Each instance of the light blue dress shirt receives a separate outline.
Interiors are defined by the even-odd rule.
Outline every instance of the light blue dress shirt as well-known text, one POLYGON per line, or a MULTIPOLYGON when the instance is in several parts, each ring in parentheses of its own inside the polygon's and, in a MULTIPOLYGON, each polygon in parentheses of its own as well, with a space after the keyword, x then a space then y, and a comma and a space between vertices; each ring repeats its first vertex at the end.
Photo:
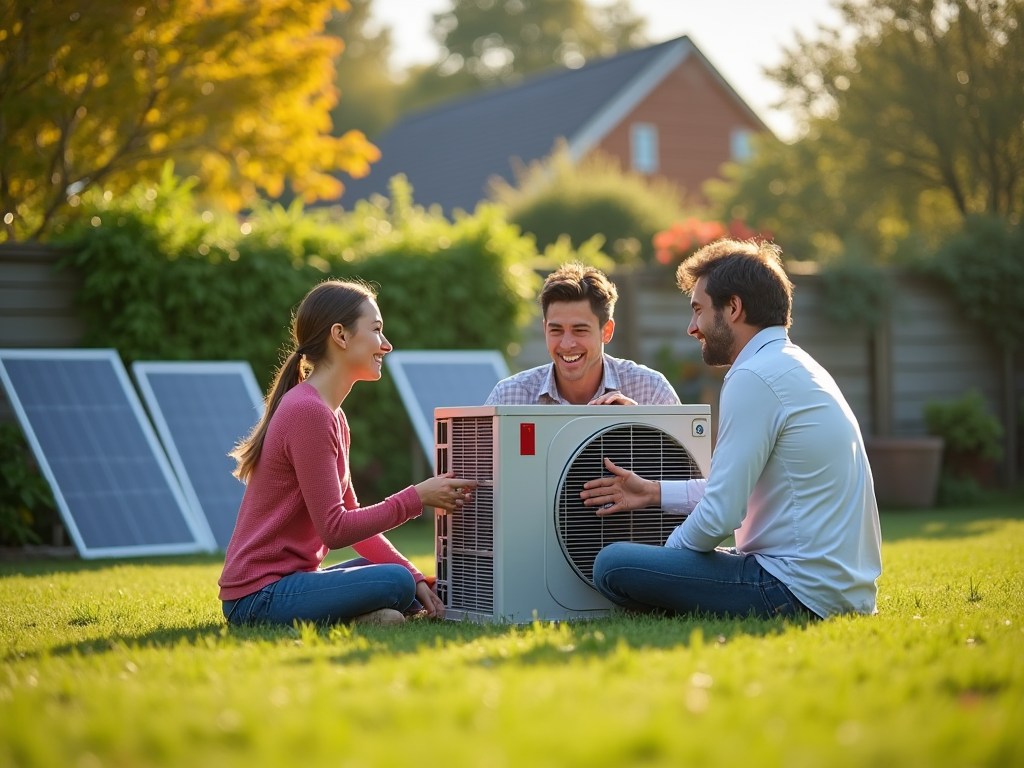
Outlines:
POLYGON ((720 398, 720 429, 707 480, 662 481, 662 506, 666 511, 690 514, 668 539, 665 546, 710 552, 725 538, 734 533, 738 552, 753 554, 764 569, 784 583, 802 603, 820 616, 852 612, 868 614, 876 611, 876 580, 881 572, 880 529, 871 473, 857 420, 831 375, 799 347, 791 343, 783 326, 760 330, 743 349, 726 375, 720 398))

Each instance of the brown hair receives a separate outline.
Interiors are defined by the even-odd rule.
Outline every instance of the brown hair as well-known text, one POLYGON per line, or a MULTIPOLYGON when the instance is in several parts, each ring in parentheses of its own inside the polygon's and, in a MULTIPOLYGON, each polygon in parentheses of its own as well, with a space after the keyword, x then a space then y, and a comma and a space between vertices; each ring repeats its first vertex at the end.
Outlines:
POLYGON ((772 326, 790 327, 793 285, 782 267, 782 250, 772 242, 748 240, 744 241, 722 238, 703 247, 679 265, 676 276, 679 288, 685 293, 691 294, 699 278, 707 276, 706 290, 716 310, 722 308, 733 295, 741 299, 747 324, 763 329, 772 326))
POLYGON ((572 302, 588 300, 601 328, 613 317, 615 304, 617 300, 617 290, 615 286, 601 270, 575 261, 563 264, 546 278, 539 300, 545 318, 550 304, 554 302, 572 302))
POLYGON ((319 284, 309 291, 294 313, 291 325, 291 337, 286 348, 291 350, 278 369, 265 401, 264 415, 254 429, 228 454, 238 462, 233 474, 243 481, 247 481, 258 463, 270 421, 284 395, 308 376, 314 366, 324 358, 327 349, 326 345, 333 325, 340 324, 354 332, 357 321, 363 313, 365 303, 376 296, 372 288, 363 283, 335 280, 329 280, 319 284))

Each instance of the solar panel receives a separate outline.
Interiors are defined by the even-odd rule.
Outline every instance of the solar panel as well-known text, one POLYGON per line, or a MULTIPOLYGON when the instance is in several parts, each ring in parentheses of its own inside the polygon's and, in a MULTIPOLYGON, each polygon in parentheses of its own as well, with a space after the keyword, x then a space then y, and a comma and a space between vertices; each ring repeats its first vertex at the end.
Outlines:
POLYGON ((205 517, 219 549, 226 549, 232 534, 245 487, 232 473, 236 462, 227 455, 242 437, 246 436, 262 415, 263 405, 261 392, 248 362, 135 362, 131 367, 141 393, 182 487, 183 493, 194 509, 205 517))
POLYGON ((509 374, 504 358, 499 352, 491 350, 429 351, 401 351, 388 353, 384 358, 425 452, 432 465, 435 445, 433 433, 435 408, 483 405, 495 385, 509 374))
POLYGON ((205 522, 190 510, 116 350, 0 350, 0 377, 43 474, 48 479, 67 530, 83 558, 189 553, 214 550, 213 538, 205 522))

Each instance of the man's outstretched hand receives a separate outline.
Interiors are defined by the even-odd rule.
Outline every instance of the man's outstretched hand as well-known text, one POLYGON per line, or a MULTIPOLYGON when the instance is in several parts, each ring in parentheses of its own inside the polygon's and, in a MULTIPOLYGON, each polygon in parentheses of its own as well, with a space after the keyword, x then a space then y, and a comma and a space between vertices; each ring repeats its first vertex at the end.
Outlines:
POLYGON ((612 477, 604 477, 589 481, 584 484, 584 489, 580 495, 586 506, 599 508, 595 510, 597 515, 606 515, 626 510, 637 509, 652 506, 659 507, 661 503, 661 492, 660 483, 644 479, 635 473, 617 466, 609 459, 605 457, 604 462, 607 469, 612 473, 612 477))

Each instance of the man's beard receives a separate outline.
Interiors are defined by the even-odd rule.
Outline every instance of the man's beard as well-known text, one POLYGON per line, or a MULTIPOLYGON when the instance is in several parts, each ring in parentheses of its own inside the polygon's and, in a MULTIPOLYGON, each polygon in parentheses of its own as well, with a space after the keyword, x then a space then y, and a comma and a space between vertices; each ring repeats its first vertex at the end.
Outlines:
POLYGON ((735 336, 732 330, 725 321, 723 315, 723 310, 719 309, 715 311, 713 324, 704 334, 702 350, 702 357, 705 363, 710 366, 725 366, 732 364, 732 352, 735 340, 735 336))

